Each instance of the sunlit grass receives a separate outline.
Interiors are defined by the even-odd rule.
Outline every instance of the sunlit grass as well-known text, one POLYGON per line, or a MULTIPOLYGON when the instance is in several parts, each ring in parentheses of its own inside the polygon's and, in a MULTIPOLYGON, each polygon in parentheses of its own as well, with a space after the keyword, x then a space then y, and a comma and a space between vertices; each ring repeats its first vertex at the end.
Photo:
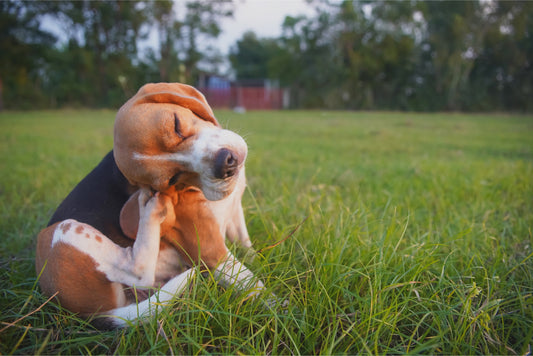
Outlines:
POLYGON ((193 289, 164 311, 152 322, 113 332, 98 332, 53 302, 40 294, 33 269, 35 235, 46 223, 61 199, 88 173, 112 146, 113 111, 48 111, 0 114, 0 209, 3 237, 0 243, 0 305, 0 353, 43 353, 194 354, 207 352, 232 354, 433 353, 460 354, 523 354, 530 350, 533 336, 533 235, 533 117, 502 115, 422 114, 305 111, 297 112, 255 112, 239 115, 225 110, 216 114, 223 125, 243 135, 249 144, 247 171, 249 187, 243 202, 252 240, 261 254, 252 262, 236 251, 275 294, 289 301, 287 309, 270 309, 230 289, 221 289, 209 278, 198 277, 193 289), (293 235, 276 247, 268 248, 289 234, 303 222, 293 235))

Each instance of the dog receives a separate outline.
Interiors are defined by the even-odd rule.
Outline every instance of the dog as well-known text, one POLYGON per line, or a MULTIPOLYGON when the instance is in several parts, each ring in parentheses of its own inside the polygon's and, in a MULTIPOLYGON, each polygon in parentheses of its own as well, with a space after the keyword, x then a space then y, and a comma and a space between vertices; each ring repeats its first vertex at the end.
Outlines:
POLYGON ((229 252, 224 238, 253 249, 245 223, 241 200, 246 184, 244 164, 247 156, 247 145, 240 135, 221 128, 203 95, 193 87, 177 83, 157 83, 145 85, 119 109, 115 120, 113 149, 73 190, 58 207, 47 227, 37 235, 36 270, 43 293, 57 298, 63 307, 93 321, 98 328, 109 329, 126 326, 138 318, 149 318, 164 304, 188 287, 198 265, 208 268, 222 285, 234 285, 254 297, 265 289, 264 284, 229 252))

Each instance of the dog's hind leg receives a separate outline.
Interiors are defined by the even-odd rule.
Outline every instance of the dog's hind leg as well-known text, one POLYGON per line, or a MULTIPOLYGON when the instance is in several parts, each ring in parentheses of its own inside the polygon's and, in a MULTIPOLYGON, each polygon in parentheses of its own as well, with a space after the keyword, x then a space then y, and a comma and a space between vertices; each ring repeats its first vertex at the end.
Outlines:
POLYGON ((86 316, 126 305, 129 301, 123 290, 123 286, 153 287, 160 243, 160 224, 165 214, 165 200, 160 197, 151 197, 149 193, 143 193, 139 199, 141 222, 137 237, 132 247, 120 247, 92 226, 70 219, 59 222, 43 230, 38 237, 36 259, 36 269, 40 277, 39 282, 44 293, 51 296, 57 292, 57 297, 63 306, 73 312, 86 316))
MULTIPOLYGON (((129 286, 146 287, 152 287, 155 279, 155 273, 160 245, 160 225, 166 210, 164 197, 160 196, 151 197, 149 192, 142 191, 139 196, 140 220, 136 239, 132 247, 121 248, 97 230, 86 224, 73 220, 66 220, 60 223, 53 233, 52 248, 57 244, 67 244, 92 258, 100 272, 104 273, 108 281, 124 284, 129 286)), ((56 263, 53 259, 48 263, 56 263)))

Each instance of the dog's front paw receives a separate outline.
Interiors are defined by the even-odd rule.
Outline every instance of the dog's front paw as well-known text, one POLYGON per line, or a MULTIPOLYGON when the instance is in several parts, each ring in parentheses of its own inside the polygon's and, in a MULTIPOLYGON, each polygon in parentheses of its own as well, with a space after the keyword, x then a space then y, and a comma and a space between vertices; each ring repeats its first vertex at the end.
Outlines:
POLYGON ((174 211, 171 198, 166 195, 157 192, 154 194, 150 191, 146 189, 142 189, 138 199, 141 219, 147 219, 161 225, 166 220, 175 220, 174 211))

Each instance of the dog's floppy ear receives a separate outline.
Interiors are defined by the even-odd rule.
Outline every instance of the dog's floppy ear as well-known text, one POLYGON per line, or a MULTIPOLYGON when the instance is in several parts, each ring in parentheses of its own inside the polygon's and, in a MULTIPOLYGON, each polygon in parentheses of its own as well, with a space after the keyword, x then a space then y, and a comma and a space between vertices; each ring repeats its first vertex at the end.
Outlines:
POLYGON ((191 86, 179 83, 151 83, 143 86, 134 97, 134 104, 151 103, 164 103, 177 104, 190 110, 199 117, 214 124, 219 127, 220 126, 213 113, 203 94, 193 87, 191 86))
POLYGON ((120 226, 124 234, 128 237, 132 239, 136 239, 138 229, 139 221, 139 208, 138 197, 140 193, 140 190, 132 194, 122 208, 120 214, 120 226))

